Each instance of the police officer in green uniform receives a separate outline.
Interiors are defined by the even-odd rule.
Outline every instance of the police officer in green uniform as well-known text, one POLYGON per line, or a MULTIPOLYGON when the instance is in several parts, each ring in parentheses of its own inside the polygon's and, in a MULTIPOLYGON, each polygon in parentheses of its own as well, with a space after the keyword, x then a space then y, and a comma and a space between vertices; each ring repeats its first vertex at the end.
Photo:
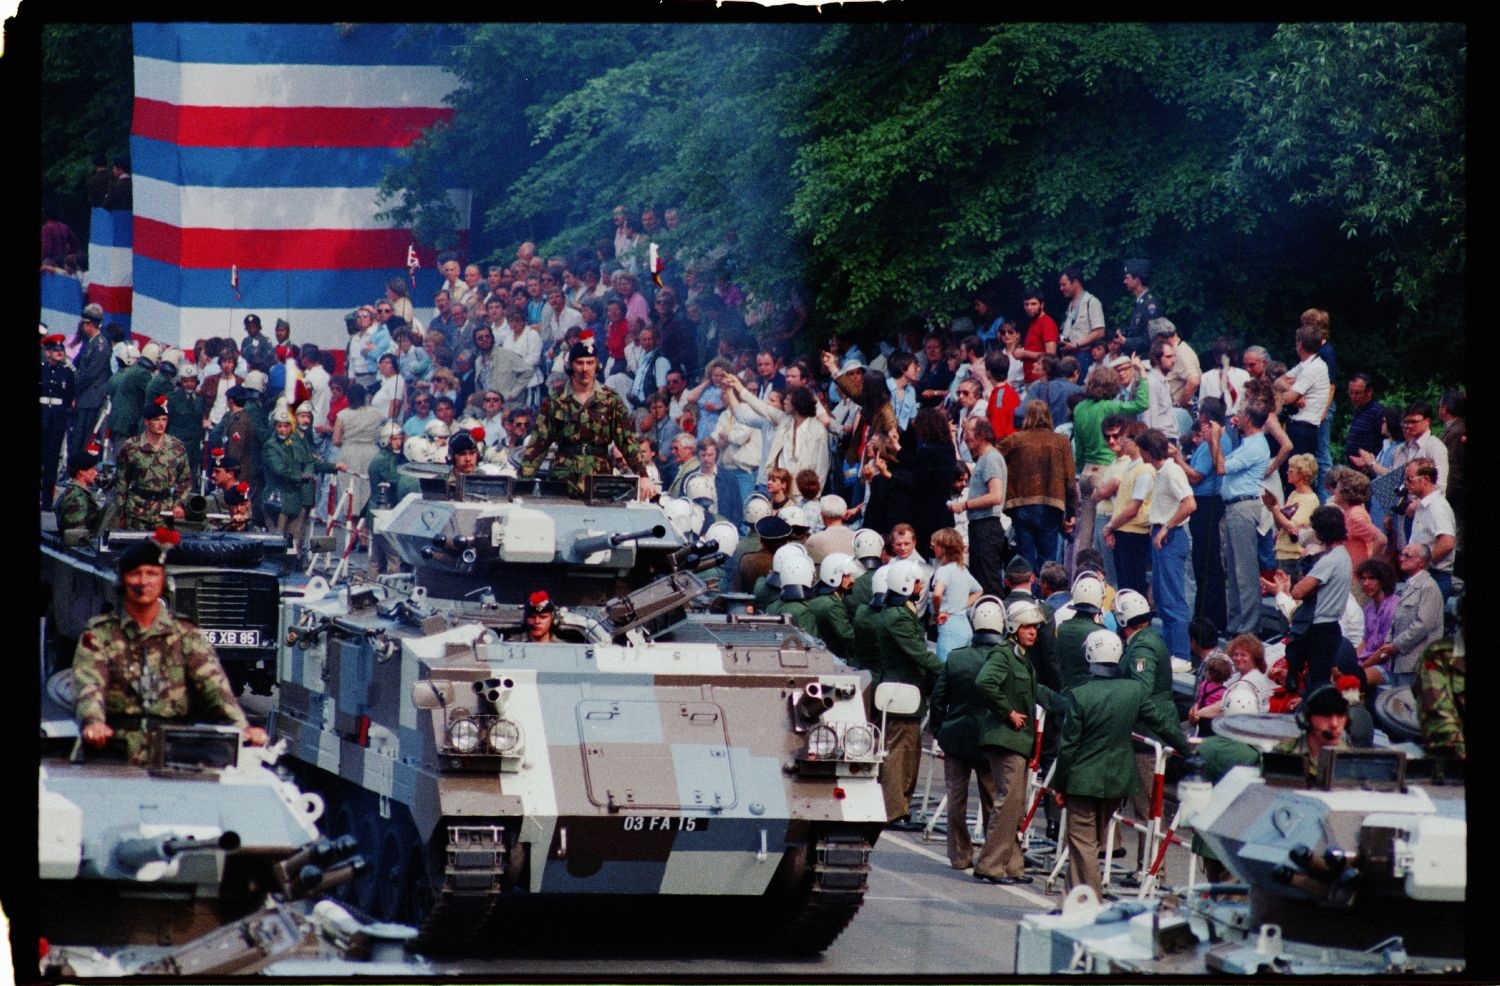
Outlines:
POLYGON ((1118 636, 1103 628, 1091 634, 1085 646, 1092 677, 1067 692, 1063 730, 1052 785, 1068 815, 1066 839, 1070 855, 1067 889, 1086 882, 1102 897, 1098 852, 1110 818, 1121 799, 1136 792, 1140 781, 1132 767, 1131 734, 1139 723, 1150 727, 1181 752, 1187 750, 1187 741, 1173 715, 1164 716, 1144 684, 1119 663, 1124 649, 1118 636))
POLYGON ((791 528, 783 519, 768 514, 755 522, 754 529, 758 546, 753 550, 746 552, 741 550, 733 581, 737 591, 757 593, 756 609, 761 612, 770 600, 762 602, 757 591, 771 571, 775 553, 791 538, 791 528))
POLYGON ((275 531, 284 534, 300 548, 305 542, 306 517, 314 502, 316 475, 347 471, 346 463, 328 463, 316 457, 303 439, 294 433, 295 423, 291 412, 282 406, 272 414, 274 435, 264 443, 262 455, 267 485, 267 499, 280 504, 275 531))
MULTIPOLYGON (((154 363, 137 353, 128 366, 122 368, 111 377, 108 385, 110 409, 106 422, 111 440, 118 450, 122 443, 140 433, 147 389, 154 373, 154 363)), ((134 352, 134 344, 128 344, 128 351, 134 352)))
POLYGON ((96 479, 100 447, 91 443, 82 451, 70 457, 67 466, 70 479, 69 485, 57 499, 54 508, 59 531, 83 529, 90 538, 97 534, 102 516, 102 511, 90 488, 96 479))
POLYGON ((1030 656, 1049 617, 1040 603, 1032 598, 1011 601, 1006 614, 1010 640, 992 650, 978 676, 977 687, 999 722, 988 743, 984 741, 994 778, 997 808, 973 875, 984 882, 1007 884, 1031 883, 1031 877, 1024 875, 1024 860, 1015 835, 1026 810, 1025 768, 1034 748, 1035 731, 1034 709, 1040 695, 1044 705, 1060 709, 1055 691, 1042 684, 1030 656))
POLYGON ((884 565, 871 572, 871 592, 870 599, 858 607, 852 620, 854 639, 852 666, 870 671, 873 679, 870 687, 872 709, 874 687, 881 681, 881 663, 879 653, 879 632, 880 614, 884 607, 888 589, 889 565, 884 565))
POLYGON ((873 595, 873 572, 883 564, 882 558, 885 547, 884 539, 877 531, 862 529, 855 533, 853 544, 853 557, 864 570, 851 588, 845 601, 852 619, 859 607, 869 603, 873 595))
MULTIPOLYGON (((1176 721, 1176 710, 1172 695, 1172 673, 1169 652, 1160 634, 1151 624, 1154 613, 1145 597, 1133 590, 1123 589, 1115 597, 1114 610, 1125 645, 1123 667, 1147 687, 1149 695, 1161 714, 1176 721)), ((1154 748, 1138 742, 1135 746, 1137 771, 1140 783, 1132 802, 1132 808, 1138 820, 1146 820, 1151 808, 1151 792, 1154 782, 1155 760, 1154 748)), ((1145 833, 1138 831, 1137 880, 1149 863, 1145 858, 1145 833)), ((1143 734, 1160 739, 1148 730, 1142 730, 1143 734)))
POLYGON ((168 414, 164 399, 147 405, 141 415, 145 425, 144 433, 127 441, 119 450, 117 458, 122 530, 152 530, 160 524, 162 511, 170 509, 179 520, 185 515, 184 502, 191 489, 192 477, 184 444, 166 433, 168 414))
MULTIPOLYGON (((187 452, 189 464, 195 475, 201 467, 204 432, 202 424, 203 410, 197 394, 198 370, 190 361, 186 361, 176 372, 173 384, 167 395, 168 424, 167 433, 182 442, 187 452)), ((164 375, 171 364, 163 360, 160 370, 164 375)))
POLYGON ((853 627, 849 612, 845 604, 845 598, 855 579, 856 573, 864 574, 850 555, 835 551, 825 557, 819 568, 819 578, 814 597, 807 605, 816 622, 816 633, 833 653, 848 663, 853 651, 853 627))
POLYGON ((763 539, 773 551, 771 567, 768 573, 755 581, 752 591, 757 611, 771 613, 773 604, 780 600, 782 588, 782 569, 792 557, 807 557, 800 543, 793 541, 790 525, 786 526, 787 536, 781 536, 782 527, 772 528, 768 524, 766 529, 772 532, 762 534, 763 539))
POLYGON ((639 498, 652 499, 658 492, 646 472, 630 413, 622 399, 608 388, 597 382, 598 363, 592 332, 586 332, 568 350, 568 381, 560 396, 550 396, 543 401, 536 423, 535 440, 523 451, 519 473, 522 478, 533 478, 548 452, 556 445, 552 477, 568 480, 575 494, 582 496, 588 475, 613 473, 608 448, 613 442, 639 480, 639 498))
POLYGON ((917 604, 925 587, 925 570, 917 559, 904 559, 891 565, 888 575, 888 594, 877 624, 881 681, 914 684, 922 692, 922 701, 913 716, 889 716, 887 731, 887 758, 880 774, 889 823, 908 817, 910 798, 916 786, 921 754, 921 722, 932 685, 942 666, 934 651, 928 649, 925 632, 917 614, 917 604))
POLYGON ((191 622, 174 617, 161 600, 165 585, 166 546, 150 539, 123 552, 118 565, 122 590, 122 611, 93 618, 80 637, 73 664, 76 695, 75 713, 86 745, 97 748, 120 744, 133 764, 145 761, 150 728, 159 723, 186 719, 194 696, 204 709, 241 728, 249 745, 264 745, 268 737, 262 728, 250 725, 210 644, 191 622))
POLYGON ((1054 645, 1054 651, 1061 687, 1064 691, 1088 679, 1089 673, 1084 647, 1087 637, 1102 626, 1101 612, 1104 595, 1104 582, 1086 572, 1075 580, 1072 591, 1071 615, 1058 625, 1054 645))
POLYGON ((994 596, 982 596, 971 608, 969 617, 974 633, 970 645, 950 651, 932 691, 928 726, 943 751, 948 817, 947 848, 950 865, 960 871, 974 866, 972 841, 967 820, 967 806, 971 775, 978 778, 981 823, 986 833, 986 845, 990 843, 992 813, 995 802, 996 763, 1002 744, 1002 720, 978 688, 977 679, 989 660, 1005 646, 1006 614, 1002 601, 994 596))
POLYGON ((787 616, 804 631, 813 634, 817 633, 816 613, 809 612, 809 603, 815 581, 815 570, 810 557, 788 545, 782 549, 788 553, 780 568, 781 581, 778 597, 765 610, 768 614, 787 616))

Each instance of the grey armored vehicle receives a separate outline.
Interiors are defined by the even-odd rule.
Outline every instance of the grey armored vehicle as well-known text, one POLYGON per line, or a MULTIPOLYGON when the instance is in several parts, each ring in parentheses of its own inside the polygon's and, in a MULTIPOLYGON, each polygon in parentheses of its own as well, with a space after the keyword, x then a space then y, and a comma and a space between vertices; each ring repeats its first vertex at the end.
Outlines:
POLYGON ((1098 905, 1086 887, 1075 888, 1060 914, 1026 916, 1017 937, 1017 973, 1176 974, 1305 974, 1359 976, 1457 972, 1466 969, 1467 822, 1462 766, 1458 761, 1410 756, 1400 748, 1323 750, 1316 781, 1308 782, 1302 756, 1265 752, 1261 767, 1234 767, 1210 790, 1195 796, 1180 788, 1186 821, 1234 876, 1233 883, 1185 886, 1157 898, 1098 905))
POLYGON ((52 674, 43 695, 39 784, 39 860, 42 932, 50 943, 105 946, 182 944, 254 909, 275 886, 274 867, 320 837, 316 825, 324 807, 320 796, 304 793, 274 767, 279 749, 241 748, 238 728, 212 725, 161 726, 153 735, 151 763, 146 767, 82 749, 72 710, 72 671, 67 669, 52 674))
POLYGON ((443 475, 431 475, 375 526, 415 575, 309 594, 285 604, 272 728, 307 784, 328 799, 331 832, 354 834, 373 874, 349 885, 355 905, 376 917, 415 923, 424 952, 514 941, 512 919, 556 904, 575 919, 589 901, 604 903, 617 922, 640 914, 717 915, 777 948, 814 952, 827 946, 853 917, 865 894, 870 850, 886 818, 877 773, 884 756, 879 727, 866 719, 861 678, 817 642, 779 617, 713 616, 688 610, 705 589, 693 570, 723 562, 709 544, 689 544, 671 528, 661 507, 632 501, 634 483, 595 482, 587 499, 569 499, 560 484, 469 476, 459 490, 443 475), (520 602, 542 588, 559 604, 552 643, 531 643, 524 634, 520 602))

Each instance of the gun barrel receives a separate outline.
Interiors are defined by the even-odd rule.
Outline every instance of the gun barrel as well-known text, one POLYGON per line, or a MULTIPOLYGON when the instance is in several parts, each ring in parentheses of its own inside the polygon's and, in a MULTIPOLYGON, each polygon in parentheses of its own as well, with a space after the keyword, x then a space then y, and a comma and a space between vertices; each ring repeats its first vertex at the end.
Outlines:
POLYGON ((123 869, 134 871, 151 862, 165 862, 183 853, 209 851, 233 851, 239 847, 241 840, 237 833, 228 830, 215 839, 178 838, 168 837, 144 837, 121 840, 115 847, 114 855, 116 863, 123 869))
POLYGON ((610 535, 601 534, 579 538, 574 543, 573 548, 575 555, 584 556, 614 548, 631 541, 649 537, 659 538, 665 535, 665 526, 656 525, 651 528, 640 531, 627 533, 623 532, 610 535))

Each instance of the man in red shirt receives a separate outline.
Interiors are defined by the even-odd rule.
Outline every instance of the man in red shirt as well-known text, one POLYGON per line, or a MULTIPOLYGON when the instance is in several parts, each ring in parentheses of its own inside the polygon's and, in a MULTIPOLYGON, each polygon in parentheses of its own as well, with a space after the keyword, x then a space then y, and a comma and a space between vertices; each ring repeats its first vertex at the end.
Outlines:
POLYGON ((1025 383, 1030 384, 1041 376, 1040 360, 1043 355, 1056 354, 1059 337, 1058 328, 1054 320, 1044 312, 1044 300, 1039 286, 1027 286, 1023 301, 1024 309, 1029 320, 1020 354, 1024 363, 1025 383))
POLYGON ((1011 360, 1004 351, 995 350, 986 354, 984 364, 991 386, 986 398, 986 416, 995 434, 995 441, 1000 440, 1015 431, 1015 412, 1020 403, 1020 394, 1006 382, 1011 360))

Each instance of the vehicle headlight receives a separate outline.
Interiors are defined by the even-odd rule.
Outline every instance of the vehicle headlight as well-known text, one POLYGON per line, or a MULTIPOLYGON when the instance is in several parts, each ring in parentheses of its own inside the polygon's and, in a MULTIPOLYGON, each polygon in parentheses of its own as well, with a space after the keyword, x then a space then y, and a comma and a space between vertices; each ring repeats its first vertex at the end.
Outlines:
POLYGON ((809 732, 807 742, 807 751, 809 759, 832 759, 838 746, 837 734, 829 725, 819 725, 809 732))
POLYGON ((456 721, 451 724, 448 731, 448 737, 451 747, 459 753, 472 753, 478 748, 480 737, 480 730, 478 725, 473 719, 465 718, 456 721))
POLYGON ((491 750, 496 753, 501 754, 511 753, 519 748, 521 740, 521 730, 518 724, 508 719, 497 719, 488 732, 488 743, 491 750))
POLYGON ((863 759, 869 757, 874 753, 876 746, 874 732, 868 725, 851 725, 844 733, 844 749, 845 757, 851 759, 863 759))

